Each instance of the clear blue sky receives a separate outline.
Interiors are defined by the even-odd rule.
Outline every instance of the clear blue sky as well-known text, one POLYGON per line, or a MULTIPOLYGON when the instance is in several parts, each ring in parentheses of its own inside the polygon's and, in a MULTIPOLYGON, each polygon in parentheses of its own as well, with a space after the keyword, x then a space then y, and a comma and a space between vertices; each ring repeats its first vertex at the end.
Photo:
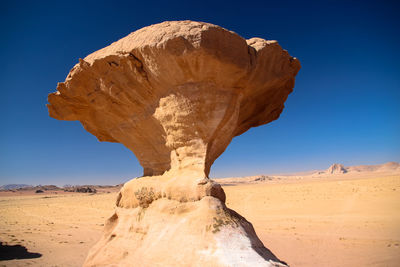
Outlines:
POLYGON ((1 1, 0 14, 1 35, 0 50, 1 57, 0 86, 1 90, 0 107, 0 184, 15 183, 40 184, 117 184, 142 174, 142 169, 134 155, 120 144, 98 142, 96 138, 84 130, 79 122, 58 121, 49 117, 46 106, 48 93, 55 91, 57 83, 64 81, 69 71, 79 59, 142 27, 164 21, 189 19, 213 23, 234 31, 246 38, 255 37, 278 40, 281 46, 301 61, 302 68, 298 74, 294 91, 289 97, 280 119, 270 124, 255 128, 234 139, 223 155, 213 164, 211 177, 235 176, 302 171, 327 168, 331 163, 338 162, 347 165, 372 164, 400 160, 400 7, 395 1, 233 1, 229 4, 225 1, 45 1, 1 1))

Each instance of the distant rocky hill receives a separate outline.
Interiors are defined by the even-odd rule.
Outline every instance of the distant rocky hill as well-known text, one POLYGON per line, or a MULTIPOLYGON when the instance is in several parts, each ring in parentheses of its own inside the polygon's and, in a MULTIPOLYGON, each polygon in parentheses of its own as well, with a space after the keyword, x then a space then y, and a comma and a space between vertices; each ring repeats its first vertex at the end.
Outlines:
POLYGON ((1 186, 0 185, 0 190, 14 190, 24 188, 31 187, 31 185, 23 184, 9 184, 1 186))
POLYGON ((37 186, 22 184, 9 184, 0 187, 0 190, 4 191, 8 190, 27 191, 35 190, 50 191, 58 191, 62 190, 62 189, 54 185, 37 185, 37 186))
POLYGON ((364 165, 354 166, 348 167, 348 171, 360 172, 367 171, 374 171, 385 172, 396 171, 400 171, 400 163, 394 162, 388 162, 384 164, 374 165, 364 165))
POLYGON ((372 165, 365 165, 351 166, 347 167, 342 164, 336 163, 332 164, 328 169, 319 171, 308 171, 299 173, 295 173, 282 175, 263 175, 240 177, 218 178, 217 180, 220 184, 225 186, 230 185, 242 184, 251 183, 256 183, 281 180, 292 179, 301 179, 309 177, 319 177, 341 175, 350 174, 362 174, 368 175, 371 173, 375 173, 396 174, 400 174, 400 163, 394 162, 389 162, 384 164, 372 165))
POLYGON ((31 191, 39 193, 50 192, 70 192, 85 193, 114 192, 119 190, 123 185, 117 185, 113 186, 107 185, 66 185, 62 187, 59 187, 55 185, 35 185, 37 186, 22 184, 8 184, 6 185, 0 186, 0 191, 5 191, 24 192, 31 191))
POLYGON ((374 165, 362 165, 345 167, 344 165, 336 163, 331 165, 327 170, 315 172, 314 175, 332 175, 339 174, 352 173, 373 172, 393 172, 395 173, 400 172, 400 163, 394 162, 387 162, 389 163, 374 165))
POLYGON ((332 164, 326 171, 326 173, 331 174, 342 174, 347 173, 347 171, 345 167, 341 164, 334 163, 336 164, 332 164))

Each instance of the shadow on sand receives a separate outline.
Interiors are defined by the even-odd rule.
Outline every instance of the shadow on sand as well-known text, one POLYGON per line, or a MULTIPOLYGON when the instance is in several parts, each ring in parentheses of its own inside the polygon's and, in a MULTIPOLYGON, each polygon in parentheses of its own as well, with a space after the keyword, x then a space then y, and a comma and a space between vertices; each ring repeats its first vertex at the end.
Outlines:
POLYGON ((27 259, 38 258, 42 256, 42 254, 38 253, 34 253, 28 252, 27 248, 23 246, 19 245, 14 245, 10 246, 8 245, 4 245, 1 241, 0 244, 0 261, 6 260, 21 259, 27 259))

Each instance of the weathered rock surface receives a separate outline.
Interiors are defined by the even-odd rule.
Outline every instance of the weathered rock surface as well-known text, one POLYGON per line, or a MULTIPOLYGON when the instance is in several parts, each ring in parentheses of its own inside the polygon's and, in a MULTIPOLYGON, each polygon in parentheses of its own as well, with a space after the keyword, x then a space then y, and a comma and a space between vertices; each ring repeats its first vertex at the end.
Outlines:
POLYGON ((295 76, 300 67, 298 60, 292 57, 274 41, 268 41, 258 38, 246 40, 234 33, 212 24, 188 21, 167 22, 143 28, 112 44, 88 56, 72 69, 65 82, 58 84, 57 92, 48 96, 50 117, 63 120, 79 120, 86 129, 101 141, 117 142, 121 143, 134 152, 143 168, 145 176, 160 175, 171 169, 193 168, 208 175, 212 163, 226 148, 233 137, 241 134, 250 128, 270 122, 278 118, 284 107, 284 102, 294 86, 295 76))
POLYGON ((144 169, 144 177, 131 180, 123 186, 117 200, 115 213, 107 222, 104 235, 91 251, 86 261, 85 266, 285 266, 258 239, 251 224, 239 215, 225 206, 225 194, 221 186, 208 178, 211 165, 226 148, 234 136, 240 135, 250 128, 270 122, 278 118, 283 109, 285 100, 293 88, 295 76, 300 68, 298 60, 292 57, 275 42, 256 38, 246 40, 234 33, 213 24, 189 21, 163 22, 143 28, 81 60, 71 71, 64 83, 58 83, 57 92, 49 95, 49 112, 52 117, 63 120, 79 120, 87 131, 93 134, 101 141, 120 142, 134 152, 144 169))
POLYGON ((116 262, 120 266, 268 266, 287 266, 281 262, 267 249, 257 237, 251 224, 234 211, 229 209, 219 200, 213 197, 204 197, 198 201, 181 202, 164 198, 156 199, 149 208, 139 207, 132 209, 117 207, 115 213, 106 223, 104 236, 91 250, 86 261, 85 266, 116 266, 116 262))
POLYGON ((343 165, 341 164, 336 163, 334 164, 333 164, 328 168, 326 172, 329 174, 343 174, 347 172, 347 171, 343 165))

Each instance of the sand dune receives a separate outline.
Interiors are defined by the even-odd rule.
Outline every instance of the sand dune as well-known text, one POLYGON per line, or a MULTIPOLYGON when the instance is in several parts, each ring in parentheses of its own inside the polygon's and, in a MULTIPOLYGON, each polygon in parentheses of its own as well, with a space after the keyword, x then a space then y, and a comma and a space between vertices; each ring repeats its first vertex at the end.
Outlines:
MULTIPOLYGON (((236 210, 252 222, 258 235, 267 247, 271 248, 279 257, 284 259, 292 266, 397 266, 400 261, 400 175, 373 176, 369 175, 365 177, 343 175, 332 180, 323 178, 267 180, 259 184, 250 183, 224 187, 227 197, 227 206, 236 210)), ((101 235, 104 222, 112 213, 117 193, 84 194, 74 193, 67 194, 14 195, 0 196, 0 242, 9 246, 18 244, 27 248, 28 253, 41 253, 41 257, 13 260, 0 260, 0 266, 81 266, 89 250, 101 235)))

